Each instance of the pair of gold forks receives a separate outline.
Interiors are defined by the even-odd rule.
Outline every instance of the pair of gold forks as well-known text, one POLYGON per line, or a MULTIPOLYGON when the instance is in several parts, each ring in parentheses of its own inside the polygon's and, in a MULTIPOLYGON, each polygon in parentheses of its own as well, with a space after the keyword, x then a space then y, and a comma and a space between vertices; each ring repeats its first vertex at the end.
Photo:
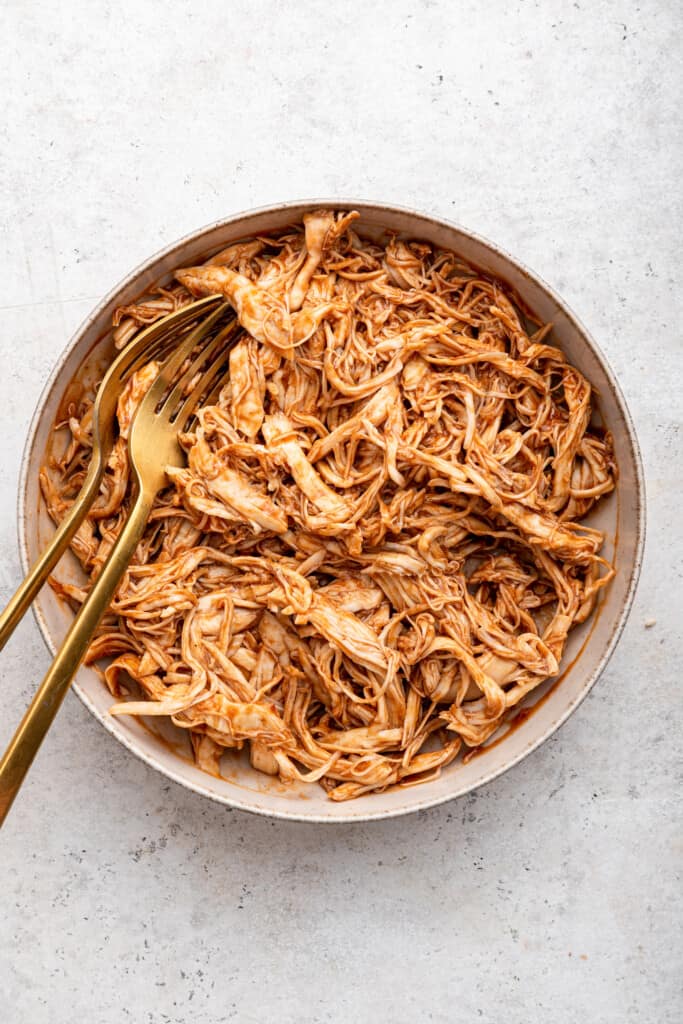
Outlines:
POLYGON ((142 331, 111 364, 98 389, 92 416, 92 455, 82 488, 47 549, 39 558, 0 616, 0 651, 72 539, 98 493, 115 440, 117 402, 125 384, 133 372, 152 359, 163 359, 157 376, 137 408, 129 431, 128 446, 134 498, 128 517, 85 602, 81 606, 63 642, 0 762, 0 826, 5 818, 77 670, 141 538, 157 493, 164 487, 166 466, 182 466, 185 460, 177 435, 187 428, 200 404, 209 404, 217 398, 228 370, 230 352, 238 327, 231 308, 221 296, 211 296, 185 306, 142 331))

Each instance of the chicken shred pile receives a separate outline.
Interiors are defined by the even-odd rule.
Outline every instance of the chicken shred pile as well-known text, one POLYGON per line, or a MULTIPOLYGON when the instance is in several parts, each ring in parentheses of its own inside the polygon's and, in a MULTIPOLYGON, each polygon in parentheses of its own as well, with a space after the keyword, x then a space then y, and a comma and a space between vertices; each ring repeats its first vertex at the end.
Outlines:
MULTIPOLYGON (((262 237, 232 245, 201 266, 177 270, 175 284, 116 312, 114 339, 121 348, 145 325, 202 295, 222 294, 233 307, 241 327, 229 356, 230 375, 216 404, 201 409, 191 434, 182 437, 188 465, 168 470, 168 486, 158 497, 142 541, 88 653, 116 698, 111 714, 166 716, 189 733, 197 765, 216 774, 225 748, 248 748, 253 767, 283 780, 318 782, 335 801, 434 778, 462 749, 481 746, 529 692, 557 673, 569 630, 587 618, 613 570, 600 554, 604 535, 580 522, 596 501, 614 488, 616 471, 610 434, 591 426, 591 385, 549 340, 550 329, 525 318, 504 286, 476 273, 452 252, 389 235, 381 245, 356 233, 358 213, 320 211, 279 237, 262 237)), ((97 575, 125 518, 131 495, 126 436, 136 407, 158 370, 152 361, 128 381, 118 406, 119 434, 98 499, 71 545, 90 581, 97 575)), ((69 445, 42 471, 42 491, 52 518, 60 522, 80 486, 90 457, 92 393, 68 408, 69 445)), ((51 581, 58 593, 78 606, 89 587, 51 581)))

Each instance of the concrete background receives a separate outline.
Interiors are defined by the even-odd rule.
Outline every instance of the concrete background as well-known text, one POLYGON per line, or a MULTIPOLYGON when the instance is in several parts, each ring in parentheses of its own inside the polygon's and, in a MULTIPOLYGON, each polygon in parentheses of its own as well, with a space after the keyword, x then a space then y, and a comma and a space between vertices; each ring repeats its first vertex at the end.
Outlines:
MULTIPOLYGON (((500 243, 548 279, 580 314, 607 354, 631 405, 644 453, 650 510, 646 565, 630 623, 602 681, 560 734, 506 776, 471 797, 408 819, 366 826, 324 827, 273 822, 222 809, 168 783, 117 745, 70 695, 1 836, 0 989, 7 1024, 261 1022, 581 1022, 671 1022, 681 1020, 681 703, 680 699, 681 587, 681 157, 679 12, 675 2, 406 2, 100 3, 3 0, 0 73, 4 136, 0 151, 0 598, 6 600, 19 578, 15 518, 16 476, 29 417, 53 361, 88 310, 132 265, 187 231, 240 209, 287 199, 338 194, 392 201, 456 220, 500 243)), ((29 617, 2 656, 1 745, 5 744, 48 660, 36 628, 29 617)))

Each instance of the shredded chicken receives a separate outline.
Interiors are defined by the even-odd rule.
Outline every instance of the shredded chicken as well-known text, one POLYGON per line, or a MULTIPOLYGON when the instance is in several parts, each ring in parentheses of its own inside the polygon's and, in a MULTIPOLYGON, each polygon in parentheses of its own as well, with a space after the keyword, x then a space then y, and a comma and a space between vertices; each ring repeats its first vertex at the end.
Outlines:
MULTIPOLYGON (((600 554, 604 536, 581 522, 594 504, 614 488, 616 471, 610 434, 591 425, 591 385, 551 342, 551 327, 534 324, 500 283, 476 274, 453 253, 393 236, 380 246, 355 233, 357 214, 315 210, 287 234, 234 244, 201 266, 178 269, 175 285, 116 312, 116 345, 125 344, 143 326, 199 296, 222 293, 234 308, 242 330, 230 354, 230 377, 216 404, 201 409, 192 432, 182 438, 188 466, 168 469, 168 487, 159 495, 143 539, 88 654, 91 663, 107 660, 102 675, 116 701, 112 715, 166 715, 190 735, 199 767, 216 774, 223 751, 248 746, 253 768, 284 780, 319 782, 334 801, 432 779, 466 747, 483 745, 522 698, 558 672, 569 630, 587 618, 613 570, 600 554)), ((118 405, 119 435, 98 499, 71 546, 90 581, 99 570, 127 513, 131 490, 126 438, 135 408, 155 376, 152 362, 131 377, 118 405)), ((56 523, 63 517, 82 481, 90 452, 91 394, 68 410, 68 448, 41 473, 44 500, 56 523)), ((88 587, 52 582, 59 595, 76 605, 87 597, 88 587)))

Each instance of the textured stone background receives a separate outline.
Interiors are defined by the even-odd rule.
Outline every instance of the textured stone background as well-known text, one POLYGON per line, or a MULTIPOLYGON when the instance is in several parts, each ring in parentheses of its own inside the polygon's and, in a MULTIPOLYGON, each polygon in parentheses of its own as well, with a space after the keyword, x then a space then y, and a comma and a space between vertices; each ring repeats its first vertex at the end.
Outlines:
MULTIPOLYGON (((407 2, 99 3, 4 0, 0 73, 4 127, 0 158, 0 598, 6 598, 19 578, 15 521, 16 482, 26 427, 45 378, 65 342, 96 300, 139 260, 187 231, 240 209, 287 199, 338 194, 393 201, 453 219, 499 242, 550 281, 577 311, 602 345, 625 390, 643 446, 650 508, 646 565, 630 623, 602 681, 560 734, 506 776, 472 796, 424 814, 383 824, 324 827, 273 822, 222 809, 171 784, 126 753, 70 695, 1 836, 0 989, 7 1024, 262 1022, 449 1022, 666 1023, 681 1020, 681 675, 681 380, 680 227, 681 223, 680 18, 676 2, 407 2)), ((48 661, 36 627, 27 619, 0 660, 3 694, 0 741, 4 744, 48 661)))

